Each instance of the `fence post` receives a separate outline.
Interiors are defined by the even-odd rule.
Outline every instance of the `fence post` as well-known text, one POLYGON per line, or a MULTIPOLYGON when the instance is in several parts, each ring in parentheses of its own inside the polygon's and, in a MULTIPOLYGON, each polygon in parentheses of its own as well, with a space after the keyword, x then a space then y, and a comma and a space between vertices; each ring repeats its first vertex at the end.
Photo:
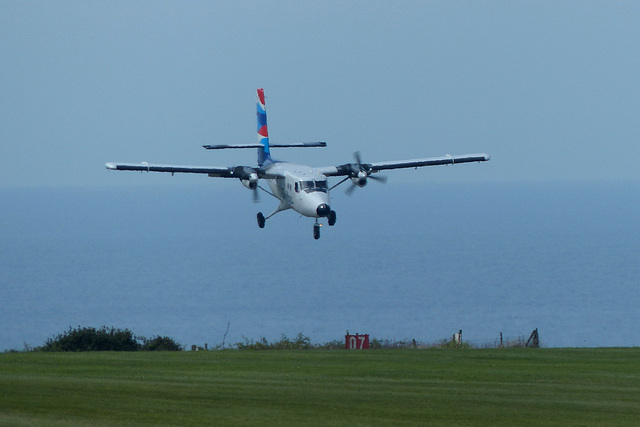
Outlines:
POLYGON ((533 330, 533 331, 526 343, 526 347, 538 348, 539 346, 539 335, 538 330, 537 328, 533 330))

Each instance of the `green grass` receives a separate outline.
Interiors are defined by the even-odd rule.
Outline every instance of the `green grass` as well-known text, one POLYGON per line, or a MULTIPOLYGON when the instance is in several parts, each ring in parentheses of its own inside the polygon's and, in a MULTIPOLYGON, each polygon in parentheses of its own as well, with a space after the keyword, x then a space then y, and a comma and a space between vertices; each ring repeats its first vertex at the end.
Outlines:
POLYGON ((640 349, 464 349, 337 351, 244 351, 96 353, 0 353, 0 425, 351 425, 431 425, 454 426, 486 425, 605 426, 638 425, 640 418, 640 349))

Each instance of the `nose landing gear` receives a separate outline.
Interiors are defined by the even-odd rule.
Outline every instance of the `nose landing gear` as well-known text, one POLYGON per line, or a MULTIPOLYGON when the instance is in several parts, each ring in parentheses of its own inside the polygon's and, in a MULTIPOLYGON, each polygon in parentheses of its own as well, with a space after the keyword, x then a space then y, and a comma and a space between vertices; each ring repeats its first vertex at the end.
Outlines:
MULTIPOLYGON (((318 219, 316 217, 316 221, 314 225, 313 233, 314 239, 318 240, 320 237, 320 230, 322 226, 322 224, 318 223, 318 219)), ((334 226, 336 222, 337 218, 336 213, 335 211, 331 210, 328 216, 328 225, 330 226, 334 226)))

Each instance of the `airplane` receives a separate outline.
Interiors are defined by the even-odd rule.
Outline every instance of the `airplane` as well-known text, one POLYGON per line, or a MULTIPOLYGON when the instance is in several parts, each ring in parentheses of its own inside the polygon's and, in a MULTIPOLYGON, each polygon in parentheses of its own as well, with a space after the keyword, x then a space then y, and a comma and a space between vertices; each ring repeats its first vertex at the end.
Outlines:
POLYGON ((359 152, 354 153, 354 162, 333 166, 313 167, 276 160, 271 157, 271 148, 299 147, 326 147, 326 142, 316 142, 281 144, 271 144, 269 140, 264 90, 257 88, 257 144, 232 145, 224 144, 203 146, 206 150, 257 148, 258 157, 257 166, 247 166, 243 165, 226 167, 152 164, 147 162, 137 163, 121 163, 109 162, 104 166, 109 170, 138 171, 154 172, 206 174, 210 177, 238 178, 244 186, 253 191, 254 202, 258 202, 258 190, 262 190, 279 200, 279 204, 275 210, 265 217, 261 211, 257 215, 258 228, 264 228, 267 220, 279 212, 291 209, 307 217, 314 218, 313 236, 316 240, 320 238, 320 218, 326 218, 329 226, 335 226, 337 217, 330 203, 330 191, 350 179, 352 185, 345 190, 349 194, 356 188, 366 186, 369 179, 385 183, 387 178, 374 175, 385 170, 489 161, 490 155, 483 153, 413 159, 409 160, 363 163, 359 152), (330 188, 328 183, 328 177, 345 177, 330 188), (260 185, 260 179, 268 181, 271 192, 260 185))

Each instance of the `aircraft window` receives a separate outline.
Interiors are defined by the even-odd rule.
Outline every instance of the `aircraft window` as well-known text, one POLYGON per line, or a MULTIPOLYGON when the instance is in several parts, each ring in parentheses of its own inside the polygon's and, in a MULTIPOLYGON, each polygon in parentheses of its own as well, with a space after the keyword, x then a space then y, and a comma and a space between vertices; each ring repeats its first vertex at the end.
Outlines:
POLYGON ((300 181, 295 183, 296 187, 296 192, 303 190, 308 193, 316 191, 327 192, 328 187, 327 181, 300 181))

